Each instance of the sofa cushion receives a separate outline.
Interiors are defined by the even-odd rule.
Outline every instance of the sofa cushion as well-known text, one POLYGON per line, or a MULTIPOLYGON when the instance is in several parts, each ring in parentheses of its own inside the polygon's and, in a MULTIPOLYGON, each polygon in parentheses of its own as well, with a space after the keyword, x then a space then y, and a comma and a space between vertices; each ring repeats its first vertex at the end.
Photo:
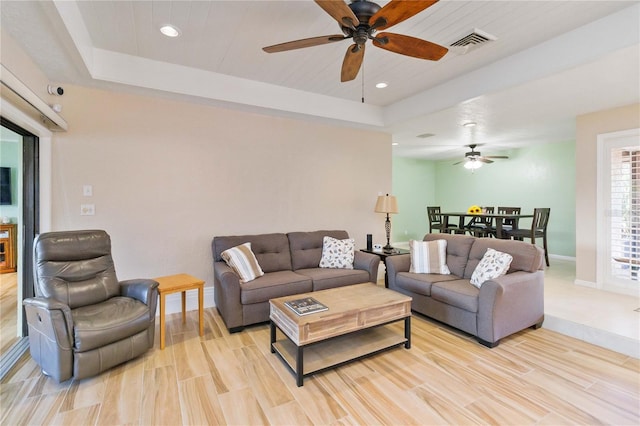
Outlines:
POLYGON ((470 278, 481 259, 489 248, 510 254, 513 258, 507 273, 511 273, 517 271, 534 272, 543 268, 544 262, 544 253, 541 248, 524 241, 506 240, 491 238, 477 238, 469 254, 469 259, 464 274, 464 278, 470 278))
POLYGON ((251 243, 248 242, 226 250, 221 253, 221 256, 226 263, 240 276, 240 281, 244 283, 251 281, 264 274, 254 254, 251 249, 251 243))
POLYGON ((477 313, 478 311, 478 301, 479 289, 472 285, 470 283, 468 279, 458 279, 450 281, 433 283, 431 289, 431 296, 433 299, 470 312, 477 313))
POLYGON ((456 280, 460 278, 453 275, 431 274, 418 274, 407 272, 401 272, 396 275, 395 282, 396 286, 408 291, 418 294, 429 296, 431 295, 431 287, 434 282, 440 282, 456 280))
POLYGON ((355 241, 349 238, 341 240, 329 236, 325 236, 323 239, 323 246, 321 259, 319 263, 319 268, 349 269, 353 269, 355 246, 355 241))
POLYGON ((313 268, 304 269, 296 270, 296 273, 307 276, 313 280, 313 291, 315 291, 354 284, 369 282, 369 275, 367 271, 354 269, 349 270, 345 269, 313 268))
POLYGON ((291 271, 278 271, 268 273, 241 286, 241 304, 251 304, 265 302, 270 299, 285 296, 312 291, 312 283, 310 278, 291 271))
POLYGON ((410 240, 409 246, 410 246, 411 261, 410 272, 419 273, 428 273, 449 275, 450 271, 446 264, 446 253, 447 241, 442 239, 431 241, 420 241, 410 240))
POLYGON ((511 255, 507 253, 500 252, 494 249, 488 248, 482 259, 478 264, 473 273, 470 280, 471 284, 479 288, 485 281, 495 279, 502 275, 506 274, 513 259, 511 255))
POLYGON ((333 238, 341 240, 349 238, 348 232, 341 230, 321 230, 312 232, 292 232, 287 234, 288 240, 290 247, 290 255, 292 263, 292 269, 295 270, 310 268, 317 268, 320 262, 322 256, 323 240, 325 236, 329 236, 333 238))
POLYGON ((423 241, 431 241, 439 239, 445 239, 447 242, 447 258, 446 263, 451 273, 459 277, 463 277, 471 249, 476 237, 457 234, 449 234, 437 233, 435 234, 426 234, 423 241))
POLYGON ((74 347, 77 352, 84 352, 110 344, 134 335, 148 328, 151 320, 148 306, 133 298, 117 296, 99 303, 76 308, 71 311, 74 325, 73 329, 74 337, 74 347))
POLYGON ((285 234, 277 233, 272 234, 249 235, 235 236, 228 236, 214 237, 212 244, 212 249, 214 261, 223 261, 221 254, 223 251, 247 242, 251 242, 251 247, 262 270, 266 273, 285 270, 292 270, 291 259, 291 254, 289 248, 289 240, 285 234))

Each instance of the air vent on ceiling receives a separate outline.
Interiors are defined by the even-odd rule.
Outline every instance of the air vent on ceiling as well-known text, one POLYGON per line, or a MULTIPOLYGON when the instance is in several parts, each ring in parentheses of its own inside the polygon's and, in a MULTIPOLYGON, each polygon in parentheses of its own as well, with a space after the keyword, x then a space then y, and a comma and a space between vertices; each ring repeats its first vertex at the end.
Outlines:
POLYGON ((435 136, 435 134, 431 133, 425 133, 417 135, 418 138, 427 138, 435 136))
POLYGON ((497 39, 498 38, 486 32, 476 28, 474 29, 468 34, 464 36, 450 45, 453 50, 460 54, 465 54, 472 50, 476 49, 481 46, 497 39))

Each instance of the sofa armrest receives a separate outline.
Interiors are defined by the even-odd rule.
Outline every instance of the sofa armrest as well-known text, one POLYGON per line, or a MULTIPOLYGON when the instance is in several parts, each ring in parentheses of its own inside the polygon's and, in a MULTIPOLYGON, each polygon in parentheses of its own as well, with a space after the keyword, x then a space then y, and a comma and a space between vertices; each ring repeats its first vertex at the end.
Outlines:
POLYGON ((35 361, 39 364, 45 373, 60 382, 71 378, 73 365, 72 355, 73 343, 73 320, 69 306, 50 298, 35 297, 23 299, 29 331, 29 338, 30 352, 35 361))
POLYGON ((544 271, 529 272, 519 271, 501 276, 493 280, 487 281, 480 287, 477 323, 478 327, 478 338, 490 343, 494 343, 504 337, 534 325, 541 324, 544 319, 544 271))
POLYGON ((411 258, 410 254, 402 254, 400 255, 388 256, 385 261, 386 272, 387 276, 388 284, 389 288, 396 288, 396 275, 401 272, 409 272, 411 263, 411 258))
POLYGON ((376 255, 370 253, 366 253, 361 251, 355 251, 354 256, 354 269, 364 270, 369 273, 369 280, 373 283, 377 283, 377 278, 380 261, 380 257, 376 255))
POLYGON ((243 326, 243 313, 241 301, 241 296, 240 277, 224 262, 214 262, 214 294, 215 304, 229 330, 243 326))
POLYGON ((149 310, 151 319, 155 319, 156 308, 157 304, 159 283, 157 281, 149 279, 132 279, 130 280, 125 280, 120 282, 121 294, 123 296, 135 299, 149 306, 149 310))

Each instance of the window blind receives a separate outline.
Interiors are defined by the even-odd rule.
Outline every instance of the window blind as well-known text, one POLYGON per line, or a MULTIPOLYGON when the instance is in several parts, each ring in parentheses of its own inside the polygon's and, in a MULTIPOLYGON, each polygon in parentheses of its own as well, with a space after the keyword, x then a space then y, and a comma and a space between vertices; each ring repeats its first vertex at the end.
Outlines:
POLYGON ((615 148, 611 150, 611 198, 610 202, 611 214, 611 239, 610 243, 611 263, 611 274, 618 279, 637 281, 640 270, 640 147, 629 147, 615 148))

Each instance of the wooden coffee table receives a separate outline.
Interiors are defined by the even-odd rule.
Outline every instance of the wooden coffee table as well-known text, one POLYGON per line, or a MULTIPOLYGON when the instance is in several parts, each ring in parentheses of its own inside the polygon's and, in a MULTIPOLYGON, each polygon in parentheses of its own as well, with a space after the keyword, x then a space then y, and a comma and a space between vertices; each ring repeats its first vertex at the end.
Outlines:
POLYGON ((271 352, 279 355, 290 368, 296 377, 297 386, 303 386, 303 377, 404 344, 405 348, 409 349, 411 345, 411 298, 403 294, 368 283, 364 283, 326 290, 278 298, 270 300, 270 337, 271 352), (326 311, 300 316, 284 305, 286 301, 298 299, 310 296, 330 308, 326 311), (404 335, 401 335, 386 325, 404 319, 404 335), (277 339, 278 329, 284 334, 285 338, 277 339))

